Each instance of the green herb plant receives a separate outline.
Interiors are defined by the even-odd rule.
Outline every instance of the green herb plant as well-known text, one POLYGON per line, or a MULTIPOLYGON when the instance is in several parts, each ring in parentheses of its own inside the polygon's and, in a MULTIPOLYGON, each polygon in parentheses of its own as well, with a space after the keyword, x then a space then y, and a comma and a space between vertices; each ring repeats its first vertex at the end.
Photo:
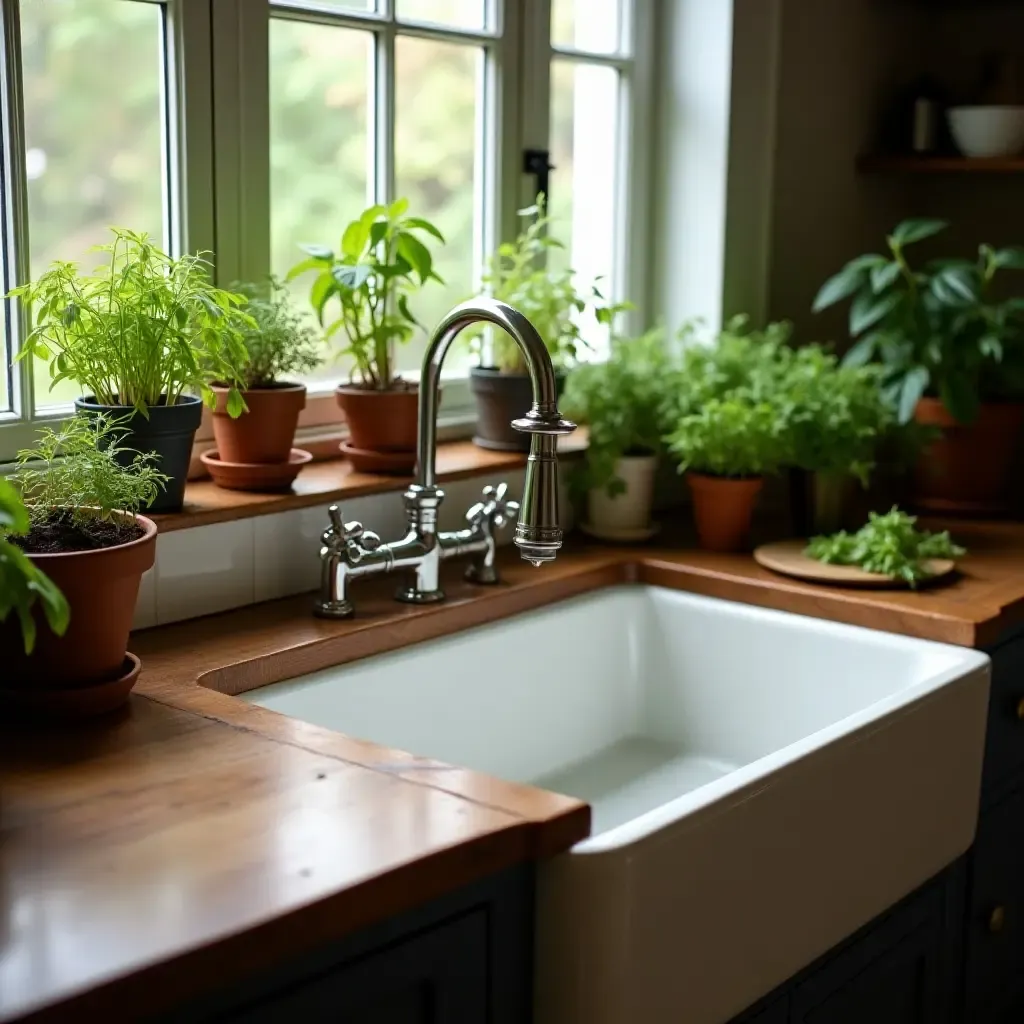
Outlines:
POLYGON ((1024 271, 1024 249, 980 246, 976 260, 954 259, 935 260, 920 268, 910 265, 907 248, 941 233, 948 225, 940 220, 909 220, 899 224, 887 238, 887 254, 862 254, 823 284, 812 307, 818 312, 850 298, 849 333, 856 340, 844 359, 847 367, 877 361, 884 367, 883 388, 903 424, 912 419, 917 403, 923 395, 937 395, 953 417, 964 423, 974 420, 982 400, 1024 396, 1024 297, 997 298, 996 280, 1000 271, 1024 271))
MULTIPOLYGON (((519 215, 525 223, 515 241, 501 244, 490 258, 482 276, 483 284, 494 297, 515 307, 531 321, 544 341, 556 368, 565 369, 573 365, 582 350, 590 348, 584 337, 582 317, 589 314, 601 325, 610 325, 618 313, 632 307, 627 303, 609 303, 602 292, 600 278, 584 288, 577 288, 574 270, 567 267, 559 269, 553 265, 552 255, 565 248, 552 232, 553 219, 547 214, 544 194, 538 194, 535 205, 520 210, 519 215)), ((520 349, 504 332, 495 330, 491 339, 491 361, 503 373, 525 374, 527 370, 520 349)), ((475 330, 469 338, 481 363, 485 357, 485 333, 475 330)))
POLYGON ((119 423, 108 416, 72 417, 59 429, 43 428, 34 448, 19 451, 14 479, 25 499, 31 530, 54 526, 71 526, 87 535, 97 522, 109 525, 108 532, 127 536, 137 532, 135 521, 125 518, 124 513, 132 515, 153 501, 168 478, 153 467, 153 454, 130 453, 118 446, 119 423))
POLYGON ((740 395, 710 399, 697 411, 681 417, 667 438, 668 447, 677 458, 679 472, 693 471, 697 473, 732 478, 747 478, 776 472, 782 463, 786 452, 786 421, 778 406, 766 401, 753 401, 740 395))
POLYGON ((407 215, 409 200, 400 198, 388 206, 372 205, 346 227, 337 252, 323 245, 302 245, 308 256, 290 269, 287 281, 312 270, 317 272, 310 289, 310 303, 321 325, 325 325, 325 313, 329 301, 337 298, 340 315, 324 326, 328 339, 341 332, 345 340, 338 354, 352 358, 361 385, 377 390, 388 390, 396 387, 395 346, 407 342, 417 330, 425 330, 410 310, 408 297, 431 281, 444 283, 434 269, 433 255, 422 237, 429 236, 443 244, 444 236, 429 220, 407 215))
POLYGON ((839 532, 833 535, 813 538, 806 549, 807 556, 826 563, 856 566, 867 572, 880 574, 905 582, 912 587, 931 576, 927 563, 931 559, 953 559, 966 554, 965 549, 953 543, 947 530, 935 533, 915 529, 916 518, 893 507, 887 514, 870 513, 868 523, 855 533, 839 532))
POLYGON ((105 263, 89 274, 82 274, 75 263, 56 261, 34 282, 9 292, 30 306, 33 326, 17 358, 37 357, 49 362, 51 387, 69 378, 102 405, 130 407, 146 415, 150 406, 175 403, 183 394, 198 393, 212 408, 216 399, 209 384, 217 380, 229 384, 228 413, 237 417, 245 408, 237 386, 247 358, 241 332, 255 323, 242 309, 245 297, 213 286, 209 274, 210 266, 201 253, 171 259, 144 234, 112 227, 113 241, 95 248, 108 256, 105 263))
POLYGON ((560 404, 566 414, 590 426, 587 456, 576 481, 581 488, 605 487, 610 497, 623 493, 626 485, 615 473, 616 463, 623 456, 656 454, 664 448, 666 388, 670 385, 675 366, 663 328, 655 328, 636 338, 613 338, 609 360, 601 363, 582 363, 570 372, 560 404))
POLYGON ((292 375, 300 375, 312 371, 319 365, 321 357, 321 338, 307 318, 294 308, 288 290, 275 277, 269 277, 265 283, 236 285, 234 290, 249 299, 245 308, 254 324, 243 328, 241 338, 248 357, 242 377, 242 385, 245 390, 270 388, 292 375))
POLYGON ((62 636, 66 631, 70 617, 69 607, 61 591, 26 555, 12 539, 25 536, 29 532, 30 522, 29 515, 17 491, 8 481, 0 479, 0 623, 4 622, 13 612, 18 618, 25 654, 31 654, 34 649, 37 636, 37 628, 33 610, 37 604, 41 607, 48 626, 55 635, 62 636))

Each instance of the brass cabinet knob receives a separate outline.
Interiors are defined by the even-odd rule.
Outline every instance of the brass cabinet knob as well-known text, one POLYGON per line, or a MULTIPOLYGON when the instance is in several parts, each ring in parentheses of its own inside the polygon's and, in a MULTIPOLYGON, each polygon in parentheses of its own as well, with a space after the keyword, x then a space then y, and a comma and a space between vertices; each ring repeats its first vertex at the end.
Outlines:
POLYGON ((992 933, 999 933, 1004 929, 1005 923, 1005 907, 1001 906, 996 906, 990 913, 988 920, 988 930, 992 933))
POLYGON ((1019 720, 1024 721, 1024 697, 1022 697, 1017 704, 1016 709, 1016 713, 1019 720))

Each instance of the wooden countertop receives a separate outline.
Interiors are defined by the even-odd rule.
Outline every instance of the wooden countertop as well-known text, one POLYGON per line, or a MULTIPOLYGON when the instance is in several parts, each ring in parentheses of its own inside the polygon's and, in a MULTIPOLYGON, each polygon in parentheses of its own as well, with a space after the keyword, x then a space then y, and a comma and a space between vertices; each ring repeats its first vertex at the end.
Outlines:
POLYGON ((658 547, 637 550, 577 545, 544 570, 533 570, 507 551, 504 584, 482 589, 460 582, 459 566, 446 566, 448 602, 420 607, 396 604, 391 579, 356 583, 357 618, 343 623, 315 620, 309 613, 309 597, 288 599, 137 634, 131 647, 144 658, 145 670, 128 709, 108 720, 74 728, 0 728, 0 1022, 130 1019, 129 1006, 155 1011, 220 987, 526 859, 551 856, 583 838, 589 830, 589 810, 578 801, 443 765, 286 718, 238 700, 232 694, 299 674, 432 638, 615 583, 639 581, 972 647, 990 643, 1024 616, 1024 525, 963 524, 954 533, 971 551, 954 582, 919 592, 828 589, 777 577, 746 557, 658 547))

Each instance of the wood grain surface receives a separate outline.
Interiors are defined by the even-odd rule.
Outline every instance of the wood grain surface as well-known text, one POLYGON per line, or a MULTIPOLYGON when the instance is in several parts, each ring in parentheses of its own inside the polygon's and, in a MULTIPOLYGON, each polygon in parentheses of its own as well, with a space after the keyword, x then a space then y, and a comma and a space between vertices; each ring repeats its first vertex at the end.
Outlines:
MULTIPOLYGON (((290 490, 276 493, 234 491, 220 488, 210 478, 189 482, 186 487, 184 510, 180 513, 153 516, 162 533, 249 517, 320 505, 358 496, 402 491, 411 479, 356 471, 348 459, 337 458, 308 464, 300 472, 290 490)), ((468 441, 439 444, 437 451, 437 474, 440 482, 456 480, 488 472, 505 472, 525 466, 524 454, 488 451, 468 441)), ((588 435, 585 428, 580 428, 572 434, 559 439, 558 451, 564 456, 585 451, 588 435)))
POLYGON ((124 1008, 143 1004, 152 1012, 222 986, 516 863, 562 851, 588 834, 590 812, 579 802, 347 737, 237 700, 233 695, 264 684, 443 635, 612 584, 640 582, 967 646, 986 645, 1024 616, 1024 525, 953 524, 954 537, 970 549, 951 583, 914 593, 825 588, 775 575, 750 558, 660 546, 629 549, 571 544, 554 565, 535 570, 504 551, 504 583, 489 589, 461 583, 458 565, 446 566, 447 602, 418 608, 392 601, 393 580, 359 581, 354 588, 357 618, 331 623, 311 617, 309 595, 136 634, 131 644, 146 666, 129 707, 108 721, 68 729, 0 726, 0 1021, 131 1020, 124 1008))

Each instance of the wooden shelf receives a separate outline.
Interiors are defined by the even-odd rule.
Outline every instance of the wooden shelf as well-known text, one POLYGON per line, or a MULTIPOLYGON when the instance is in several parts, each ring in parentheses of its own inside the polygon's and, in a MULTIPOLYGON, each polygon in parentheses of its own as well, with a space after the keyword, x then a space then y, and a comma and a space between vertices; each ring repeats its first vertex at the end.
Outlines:
POLYGON ((1024 156, 991 158, 969 158, 954 156, 868 155, 860 158, 857 164, 858 170, 864 173, 922 174, 1005 174, 1024 173, 1024 156))

